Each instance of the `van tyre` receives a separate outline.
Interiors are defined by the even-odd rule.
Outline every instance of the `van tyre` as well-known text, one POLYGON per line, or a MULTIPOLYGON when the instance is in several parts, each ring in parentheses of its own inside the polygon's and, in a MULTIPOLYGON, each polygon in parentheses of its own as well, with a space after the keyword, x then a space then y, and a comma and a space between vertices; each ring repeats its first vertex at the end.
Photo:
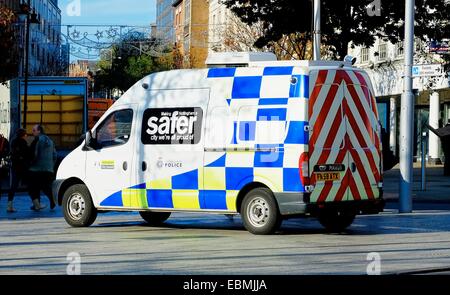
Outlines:
POLYGON ((321 212, 318 217, 319 221, 324 228, 329 232, 334 233, 339 233, 345 231, 353 222, 357 214, 350 212, 343 212, 332 210, 328 210, 330 211, 321 212))
POLYGON ((97 210, 94 206, 90 193, 87 187, 81 184, 77 184, 72 186, 67 189, 63 196, 62 205, 64 217, 66 221, 70 226, 75 227, 87 227, 93 224, 96 219, 97 215, 97 210))
POLYGON ((282 221, 276 201, 271 191, 266 188, 257 188, 252 190, 244 197, 240 211, 244 226, 249 232, 258 235, 265 235, 274 233, 280 226, 282 221))
POLYGON ((169 212, 154 212, 146 211, 142 211, 140 212, 139 212, 141 216, 149 225, 156 226, 163 224, 170 216, 172 214, 169 212))

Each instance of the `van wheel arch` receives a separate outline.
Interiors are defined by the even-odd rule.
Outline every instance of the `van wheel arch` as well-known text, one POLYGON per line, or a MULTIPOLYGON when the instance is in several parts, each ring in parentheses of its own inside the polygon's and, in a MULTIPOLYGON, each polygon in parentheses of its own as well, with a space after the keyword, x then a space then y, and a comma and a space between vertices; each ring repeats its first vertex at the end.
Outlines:
POLYGON ((270 190, 270 188, 266 185, 260 182, 252 182, 245 185, 239 192, 236 201, 236 206, 237 212, 240 212, 241 210, 242 203, 246 195, 252 190, 258 188, 266 188, 270 190))
POLYGON ((62 184, 58 192, 57 200, 59 206, 62 206, 62 202, 64 194, 71 186, 79 184, 84 185, 86 184, 81 180, 79 178, 73 177, 72 178, 66 179, 62 184))

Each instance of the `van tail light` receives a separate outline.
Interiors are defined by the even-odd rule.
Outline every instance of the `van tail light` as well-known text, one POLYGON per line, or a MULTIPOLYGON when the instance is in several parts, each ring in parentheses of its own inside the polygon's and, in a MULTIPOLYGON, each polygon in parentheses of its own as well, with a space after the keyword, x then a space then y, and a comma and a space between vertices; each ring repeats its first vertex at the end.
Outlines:
POLYGON ((310 185, 309 168, 309 154, 306 152, 305 152, 300 155, 299 164, 300 180, 304 188, 305 187, 310 185))

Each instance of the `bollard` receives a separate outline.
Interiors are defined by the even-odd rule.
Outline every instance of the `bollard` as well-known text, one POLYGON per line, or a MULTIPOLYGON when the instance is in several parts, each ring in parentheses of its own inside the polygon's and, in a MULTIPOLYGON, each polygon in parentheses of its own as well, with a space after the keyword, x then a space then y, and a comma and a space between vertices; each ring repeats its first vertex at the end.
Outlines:
POLYGON ((421 152, 421 190, 424 191, 426 190, 426 134, 427 136, 426 132, 424 132, 422 133, 421 152))

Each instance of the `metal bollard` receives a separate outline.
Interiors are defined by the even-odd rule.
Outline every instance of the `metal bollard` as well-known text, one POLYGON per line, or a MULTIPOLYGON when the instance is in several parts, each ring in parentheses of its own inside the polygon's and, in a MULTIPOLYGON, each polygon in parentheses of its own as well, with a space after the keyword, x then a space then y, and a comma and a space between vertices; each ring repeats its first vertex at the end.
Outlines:
POLYGON ((421 189, 422 191, 426 191, 426 145, 427 141, 426 140, 427 136, 426 132, 424 132, 422 133, 421 152, 421 189))

